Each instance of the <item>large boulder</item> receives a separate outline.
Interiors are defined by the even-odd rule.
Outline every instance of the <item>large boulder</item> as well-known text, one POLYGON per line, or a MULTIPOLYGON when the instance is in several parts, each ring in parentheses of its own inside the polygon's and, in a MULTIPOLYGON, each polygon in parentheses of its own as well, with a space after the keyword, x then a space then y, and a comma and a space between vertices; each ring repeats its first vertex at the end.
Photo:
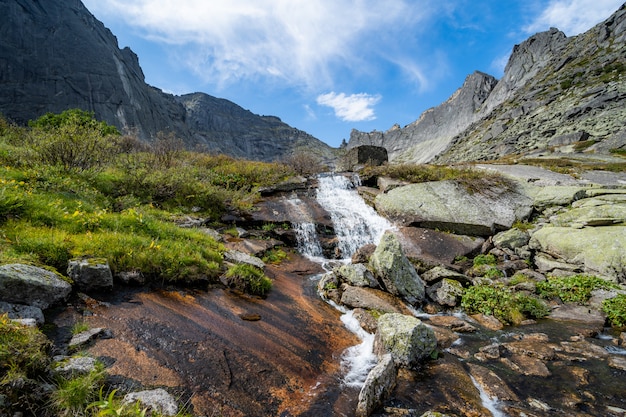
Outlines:
POLYGON ((389 292, 395 295, 402 297, 412 304, 415 305, 421 304, 424 298, 425 290, 424 284, 413 266, 403 252, 402 248, 397 238, 393 233, 388 231, 383 236, 379 244, 370 259, 370 266, 376 277, 382 281, 389 292))
POLYGON ((429 287, 428 286, 427 292, 428 296, 435 302, 444 306, 455 307, 460 300, 464 291, 462 284, 460 282, 453 279, 444 278, 440 281, 429 287))
POLYGON ((66 300, 72 289, 71 285, 52 272, 45 269, 29 265, 17 264, 9 264, 0 266, 0 300, 11 303, 23 304, 44 309, 66 300))
POLYGON ((618 226, 596 227, 587 227, 580 229, 576 229, 568 227, 545 227, 535 232, 532 236, 529 244, 532 249, 550 254, 566 263, 578 266, 588 273, 593 274, 599 274, 622 283, 626 283, 626 226, 618 226))
POLYGON ((403 310, 400 300, 385 292, 377 289, 357 287, 345 285, 342 288, 340 303, 351 308, 361 308, 369 310, 374 310, 387 313, 401 313, 403 310))
POLYGON ((396 383, 396 368, 391 354, 382 355, 382 357, 374 368, 370 371, 362 388, 359 394, 356 412, 356 417, 368 417, 391 393, 396 383))
POLYGON ((375 335, 374 350, 379 356, 389 353, 397 366, 408 368, 414 368, 430 356, 437 346, 437 340, 434 331, 415 317, 396 313, 383 314, 379 319, 377 331, 375 335))
POLYGON ((369 271, 365 265, 361 263, 357 264, 349 264, 343 265, 337 269, 336 273, 346 282, 350 285, 360 287, 370 287, 374 288, 378 287, 378 283, 371 271, 369 271))
POLYGON ((518 190, 514 183, 501 186, 490 185, 488 189, 471 192, 464 186, 455 181, 438 181, 409 185, 397 188, 376 197, 375 203, 377 210, 394 221, 402 224, 450 231, 454 233, 478 236, 492 235, 495 231, 509 229, 515 221, 528 218, 532 212, 532 199, 518 190))
POLYGON ((13 304, 1 301, 0 302, 0 314, 7 314, 9 319, 20 320, 26 320, 33 319, 37 325, 43 325, 45 321, 44 315, 41 309, 37 307, 17 304, 13 304))
POLYGON ((79 290, 86 292, 109 291, 113 288, 113 276, 107 260, 100 258, 83 258, 79 259, 69 260, 67 274, 74 282, 78 286, 79 290))

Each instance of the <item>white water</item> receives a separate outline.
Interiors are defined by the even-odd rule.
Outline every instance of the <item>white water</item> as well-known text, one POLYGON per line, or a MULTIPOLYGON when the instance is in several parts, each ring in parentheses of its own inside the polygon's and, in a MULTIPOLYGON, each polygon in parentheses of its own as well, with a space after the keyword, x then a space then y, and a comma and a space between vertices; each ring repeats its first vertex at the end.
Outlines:
POLYGON ((484 407, 488 409, 491 413, 493 417, 508 417, 507 415, 498 409, 499 401, 498 397, 492 397, 488 394, 485 391, 482 387, 474 378, 475 377, 470 376, 472 381, 475 386, 479 391, 481 400, 484 407))
POLYGON ((291 225, 296 235, 297 243, 297 250, 306 257, 313 258, 321 258, 323 255, 321 246, 315 230, 315 224, 311 222, 307 222, 303 223, 295 223, 291 225))
POLYGON ((354 188, 354 184, 347 178, 341 175, 320 176, 317 194, 317 202, 329 212, 339 241, 338 245, 342 258, 350 258, 358 248, 371 243, 377 244, 385 231, 392 228, 391 223, 377 214, 373 208, 367 205, 354 188))
POLYGON ((341 316, 341 320, 348 329, 359 337, 363 341, 359 344, 348 348, 342 353, 341 362, 341 366, 344 373, 343 383, 348 387, 359 388, 363 386, 370 370, 377 364, 377 356, 373 353, 374 335, 366 332, 361 327, 358 321, 353 315, 353 311, 351 310, 341 316))

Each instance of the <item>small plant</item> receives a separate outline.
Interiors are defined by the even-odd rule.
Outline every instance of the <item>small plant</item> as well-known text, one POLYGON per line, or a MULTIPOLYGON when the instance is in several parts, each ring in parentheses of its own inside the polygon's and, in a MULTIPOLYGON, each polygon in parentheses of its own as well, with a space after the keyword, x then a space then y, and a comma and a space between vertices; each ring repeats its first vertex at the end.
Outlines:
POLYGON ((473 265, 475 266, 488 265, 496 265, 497 263, 496 257, 492 254, 480 254, 475 257, 473 261, 473 265))
POLYGON ((484 277, 492 279, 495 279, 504 277, 504 273, 502 271, 495 267, 490 267, 485 271, 484 276, 484 277))
POLYGON ((280 264, 284 260, 288 258, 288 256, 286 252, 279 248, 275 249, 267 250, 261 259, 266 263, 273 264, 280 264))
POLYGON ((229 286, 250 294, 263 296, 267 294, 273 285, 271 279, 266 276, 263 271, 256 267, 248 264, 235 264, 229 268, 225 275, 226 281, 229 286))
POLYGON ((53 408, 57 411, 59 416, 77 416, 84 415, 84 411, 97 397, 99 389, 104 381, 105 377, 104 367, 101 363, 97 363, 96 368, 87 374, 71 378, 59 377, 56 383, 56 389, 52 392, 51 399, 53 408))
POLYGON ((521 322, 527 317, 540 318, 545 317, 549 312, 548 307, 540 300, 534 297, 519 293, 514 295, 508 287, 481 285, 477 285, 466 289, 462 297, 461 305, 469 314, 480 313, 494 316, 504 323, 511 323, 516 324, 521 322))
POLYGON ((75 335, 86 331, 90 329, 90 327, 88 323, 84 321, 82 321, 75 323, 72 327, 72 334, 75 335))
POLYGON ((537 290, 540 295, 545 298, 553 298, 558 297, 564 302, 586 303, 591 296, 592 291, 599 289, 610 289, 617 288, 617 286, 600 278, 595 276, 583 275, 578 274, 566 277, 548 277, 548 280, 537 283, 537 290))
POLYGON ((602 308, 612 326, 623 328, 626 327, 626 294, 620 294, 615 297, 603 301, 602 308))

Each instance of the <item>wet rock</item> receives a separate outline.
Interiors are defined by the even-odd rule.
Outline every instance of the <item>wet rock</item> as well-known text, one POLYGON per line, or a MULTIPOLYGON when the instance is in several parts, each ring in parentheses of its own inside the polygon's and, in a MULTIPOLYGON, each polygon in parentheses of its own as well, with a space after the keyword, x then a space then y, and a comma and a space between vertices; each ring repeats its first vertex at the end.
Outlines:
POLYGON ((357 251, 352 255, 351 259, 351 263, 353 264, 368 263, 371 256, 374 252, 376 248, 376 244, 367 244, 357 249, 357 251))
POLYGON ((235 241, 225 242, 227 249, 248 254, 248 255, 258 257, 263 255, 267 251, 283 244, 280 240, 266 238, 268 239, 239 239, 235 241))
POLYGON ((369 373, 358 397, 358 402, 356 412, 356 417, 368 417, 391 393, 396 383, 396 367, 392 355, 388 354, 382 356, 377 364, 369 373))
POLYGON ((79 290, 89 293, 89 292, 110 291, 113 287, 113 276, 107 260, 102 258, 82 258, 70 260, 68 264, 67 274, 74 282, 78 286, 79 290))
POLYGON ((571 342, 565 341, 561 342, 560 344, 564 352, 571 354, 578 355, 585 358, 606 359, 610 354, 602 347, 589 342, 585 340, 580 340, 571 342))
POLYGON ((371 271, 369 271, 365 265, 361 263, 362 264, 350 264, 344 265, 337 269, 336 274, 350 285, 358 287, 370 287, 374 288, 378 287, 378 283, 371 271))
POLYGON ((455 332, 464 333, 474 332, 478 329, 465 321, 455 316, 434 315, 427 318, 428 323, 435 326, 444 327, 449 329, 455 332))
POLYGON ((37 307, 23 305, 17 304, 13 304, 0 301, 0 314, 6 313, 10 319, 19 320, 29 319, 33 319, 37 325, 42 325, 45 321, 43 313, 41 309, 37 307))
POLYGON ((480 313, 472 315, 471 314, 471 318, 475 320, 482 326, 490 330, 496 331, 504 329, 504 324, 498 320, 498 319, 491 315, 487 315, 480 313))
POLYGON ((286 193, 306 189, 308 181, 305 177, 301 176, 294 176, 285 181, 272 185, 259 188, 259 192, 262 196, 266 196, 281 193, 286 193))
POLYGON ((460 282, 452 279, 445 278, 431 286, 427 287, 427 294, 433 301, 443 306, 454 307, 458 304, 463 294, 464 290, 460 282))
POLYGON ((452 265, 457 257, 469 256, 472 254, 479 252, 485 240, 480 237, 475 237, 446 233, 430 229, 413 227, 400 227, 396 233, 400 241, 406 256, 410 259, 422 264, 432 267, 443 265, 452 265))
POLYGON ((549 361, 555 359, 557 345, 538 341, 532 338, 523 339, 523 340, 505 343, 502 346, 512 354, 523 355, 543 360, 549 361))
POLYGON ((383 291, 370 288, 359 287, 355 287, 347 285, 342 286, 341 304, 353 308, 360 308, 388 313, 400 313, 404 310, 400 308, 400 303, 387 293, 383 291))
POLYGON ((608 360, 608 364, 610 367, 624 371, 626 371, 626 357, 616 356, 610 356, 608 360))
POLYGON ((65 301, 69 295, 72 289, 70 284, 59 278, 59 276, 50 271, 33 266, 20 264, 9 264, 0 266, 0 300, 11 303, 23 304, 36 307, 44 310, 49 307, 65 301))
POLYGON ((606 317, 603 312, 597 309, 591 308, 587 306, 570 303, 560 305, 553 309, 549 317, 554 320, 565 321, 576 321, 596 327, 600 332, 604 325, 606 317))
POLYGON ((415 317, 394 313, 385 314, 379 318, 377 331, 375 337, 374 350, 379 356, 390 352, 396 365, 408 368, 413 368, 429 357, 436 347, 437 341, 433 330, 415 317))
POLYGON ((86 356, 75 356, 70 358, 64 357, 55 358, 55 361, 52 366, 52 371, 53 375, 59 375, 67 379, 88 374, 96 369, 97 360, 94 358, 86 356))
POLYGON ((455 233, 476 236, 489 236, 497 230, 509 230, 515 221, 527 219, 532 211, 532 200, 523 193, 512 187, 491 186, 488 192, 471 193, 456 181, 439 181, 403 186, 376 197, 376 209, 387 217, 404 225, 414 225, 434 229, 448 230, 455 233))
POLYGON ((517 402, 520 401, 518 396, 509 388, 505 381, 492 371, 482 366, 474 364, 468 364, 470 374, 472 375, 476 382, 489 397, 493 399, 496 398, 502 401, 513 401, 517 402))
POLYGON ((239 263, 251 265, 256 267, 260 269, 265 269, 265 264, 262 260, 258 258, 239 251, 229 250, 224 253, 224 259, 233 263, 239 263))
POLYGON ((424 300, 425 292, 424 284, 413 266, 404 254, 400 243, 395 235, 390 232, 385 232, 379 244, 370 259, 370 266, 376 277, 382 281, 389 292, 404 298, 410 303, 414 305, 418 305, 424 300))
POLYGON ((502 348, 500 344, 494 343, 489 345, 485 346, 479 348, 479 352, 474 355, 479 360, 483 362, 490 360, 499 359, 501 356, 501 352, 502 348))
POLYGON ((139 271, 123 271, 116 273, 115 277, 125 285, 136 285, 140 286, 146 284, 146 279, 144 275, 139 271))
POLYGON ((501 361, 515 371, 521 374, 528 376, 547 377, 551 376, 551 373, 544 362, 541 360, 530 356, 514 354, 507 358, 501 358, 501 361))
POLYGON ((157 389, 137 392, 126 394, 123 401, 126 404, 132 404, 136 402, 140 403, 141 407, 146 407, 164 416, 174 416, 178 413, 179 407, 174 397, 162 388, 157 389))
POLYGON ((451 347, 459 338, 458 334, 449 329, 436 326, 431 326, 432 329, 435 335, 437 342, 437 346, 442 349, 447 349, 451 347))
POLYGON ((528 244, 530 237, 527 233, 521 230, 514 228, 501 232, 493 236, 493 242, 496 247, 501 248, 505 248, 513 250, 520 248, 528 244))
POLYGON ((361 327, 367 332, 373 334, 375 333, 378 325, 378 322, 376 318, 366 310, 361 308, 355 308, 353 311, 353 316, 359 323, 361 327))
POLYGON ((251 313, 243 313, 239 315, 240 318, 245 321, 257 321, 261 320, 261 316, 259 314, 251 313))

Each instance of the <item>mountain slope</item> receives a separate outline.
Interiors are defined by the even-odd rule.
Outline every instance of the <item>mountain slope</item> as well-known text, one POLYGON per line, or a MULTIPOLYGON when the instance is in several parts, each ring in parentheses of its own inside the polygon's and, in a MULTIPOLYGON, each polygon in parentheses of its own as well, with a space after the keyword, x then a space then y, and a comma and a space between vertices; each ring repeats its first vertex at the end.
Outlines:
POLYGON ((232 156, 268 161, 282 158, 298 149, 303 143, 321 153, 331 153, 331 148, 317 139, 274 118, 255 115, 242 109, 230 101, 217 99, 203 93, 180 97, 167 94, 145 83, 144 76, 137 57, 129 48, 119 49, 115 36, 85 8, 80 0, 0 0, 0 113, 19 124, 23 124, 48 112, 60 112, 69 108, 79 108, 94 112, 97 118, 114 125, 124 131, 134 131, 141 139, 150 140, 160 132, 173 132, 184 140, 189 147, 218 151, 232 156))
POLYGON ((604 22, 583 34, 569 38, 556 29, 538 33, 514 48, 502 78, 498 81, 485 82, 483 88, 477 88, 470 75, 461 88, 443 104, 428 110, 414 123, 382 133, 352 132, 348 148, 371 141, 371 137, 380 138, 378 143, 387 148, 393 162, 427 162, 446 163, 492 159, 509 154, 525 154, 535 150, 589 140, 587 151, 604 152, 624 146, 626 116, 626 4, 604 22))

